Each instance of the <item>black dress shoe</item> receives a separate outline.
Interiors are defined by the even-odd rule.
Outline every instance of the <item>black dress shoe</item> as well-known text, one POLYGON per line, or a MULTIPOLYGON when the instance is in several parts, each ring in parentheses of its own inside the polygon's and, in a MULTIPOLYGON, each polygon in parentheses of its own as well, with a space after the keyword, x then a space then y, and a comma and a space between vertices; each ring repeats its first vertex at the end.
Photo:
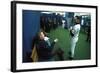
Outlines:
POLYGON ((73 57, 69 57, 70 61, 71 60, 75 59, 73 57))

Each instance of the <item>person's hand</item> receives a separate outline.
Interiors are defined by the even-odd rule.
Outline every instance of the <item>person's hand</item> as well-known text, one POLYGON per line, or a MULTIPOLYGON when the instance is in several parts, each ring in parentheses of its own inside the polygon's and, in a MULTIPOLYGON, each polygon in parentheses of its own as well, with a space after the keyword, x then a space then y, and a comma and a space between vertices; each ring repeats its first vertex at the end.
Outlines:
POLYGON ((71 30, 72 33, 74 33, 74 30, 71 30))
POLYGON ((72 26, 67 30, 71 31, 72 30, 72 26))
POLYGON ((44 40, 47 41, 50 39, 48 37, 44 37, 44 40))
POLYGON ((72 26, 71 25, 70 30, 72 30, 72 26))
POLYGON ((74 34, 74 30, 70 30, 70 34, 73 38, 74 34))
POLYGON ((55 43, 59 41, 58 40, 57 37, 54 41, 55 43))

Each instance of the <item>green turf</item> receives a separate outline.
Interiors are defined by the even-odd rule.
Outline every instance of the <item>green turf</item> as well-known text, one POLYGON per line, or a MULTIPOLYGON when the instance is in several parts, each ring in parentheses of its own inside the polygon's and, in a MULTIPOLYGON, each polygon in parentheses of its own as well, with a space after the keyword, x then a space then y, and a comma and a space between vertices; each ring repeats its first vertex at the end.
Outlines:
MULTIPOLYGON (((58 38, 59 41, 57 42, 54 49, 58 49, 60 47, 64 52, 64 60, 69 60, 69 53, 68 53, 70 50, 70 38, 71 38, 68 30, 61 27, 59 27, 55 30, 51 30, 49 34, 49 36, 52 42, 55 38, 58 38)), ((91 54, 90 51, 90 42, 86 42, 86 34, 84 34, 80 32, 79 37, 78 43, 77 43, 75 51, 75 55, 74 59, 77 60, 83 60, 90 59, 91 56, 89 55, 91 54)), ((56 57, 55 55, 55 60, 60 60, 56 57)))

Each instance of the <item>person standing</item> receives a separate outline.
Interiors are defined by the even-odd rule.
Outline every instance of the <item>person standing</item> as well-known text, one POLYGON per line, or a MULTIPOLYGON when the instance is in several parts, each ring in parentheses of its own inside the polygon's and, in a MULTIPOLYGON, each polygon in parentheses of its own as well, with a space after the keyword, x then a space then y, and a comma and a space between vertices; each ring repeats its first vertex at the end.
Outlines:
POLYGON ((76 45, 76 44, 78 41, 79 34, 81 26, 80 25, 80 17, 79 16, 75 16, 74 21, 75 19, 75 25, 71 27, 70 28, 71 41, 70 52, 70 57, 68 58, 73 59, 74 57, 74 53, 76 45))

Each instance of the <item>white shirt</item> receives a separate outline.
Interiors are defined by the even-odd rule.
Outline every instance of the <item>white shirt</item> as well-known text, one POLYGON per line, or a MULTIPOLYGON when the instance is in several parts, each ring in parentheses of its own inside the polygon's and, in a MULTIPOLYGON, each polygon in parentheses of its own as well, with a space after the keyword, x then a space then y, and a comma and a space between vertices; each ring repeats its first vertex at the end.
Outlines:
POLYGON ((72 27, 72 32, 74 35, 71 39, 71 41, 72 43, 76 43, 78 40, 78 38, 81 26, 80 28, 80 24, 77 24, 72 27))
POLYGON ((75 35, 72 37, 78 37, 79 36, 80 28, 80 24, 77 24, 73 26, 72 29, 73 31, 71 32, 75 35))
POLYGON ((44 36, 44 40, 49 44, 47 45, 51 46, 49 39, 51 38, 45 37, 44 36))

